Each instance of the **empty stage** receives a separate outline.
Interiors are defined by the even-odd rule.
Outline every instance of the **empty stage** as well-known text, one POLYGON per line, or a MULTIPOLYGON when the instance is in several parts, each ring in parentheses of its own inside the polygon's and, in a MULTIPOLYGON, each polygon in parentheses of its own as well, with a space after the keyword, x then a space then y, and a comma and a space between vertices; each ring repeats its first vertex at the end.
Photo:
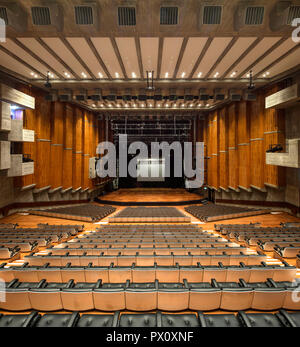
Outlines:
POLYGON ((130 189, 120 189, 114 192, 108 194, 104 196, 99 197, 99 201, 102 203, 108 203, 114 205, 170 205, 183 205, 195 203, 200 203, 202 198, 199 194, 192 193, 180 188, 176 189, 168 188, 134 188, 130 189))

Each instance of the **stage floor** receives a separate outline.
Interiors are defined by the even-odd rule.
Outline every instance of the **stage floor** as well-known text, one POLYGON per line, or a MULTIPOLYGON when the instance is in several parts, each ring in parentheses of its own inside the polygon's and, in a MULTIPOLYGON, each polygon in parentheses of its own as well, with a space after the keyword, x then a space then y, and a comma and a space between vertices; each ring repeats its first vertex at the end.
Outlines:
POLYGON ((111 201, 125 203, 147 202, 151 203, 155 202, 159 203, 166 202, 164 203, 183 202, 196 201, 202 198, 200 195, 192 193, 180 188, 176 189, 160 188, 132 188, 130 189, 120 189, 116 191, 100 197, 101 201, 111 201))

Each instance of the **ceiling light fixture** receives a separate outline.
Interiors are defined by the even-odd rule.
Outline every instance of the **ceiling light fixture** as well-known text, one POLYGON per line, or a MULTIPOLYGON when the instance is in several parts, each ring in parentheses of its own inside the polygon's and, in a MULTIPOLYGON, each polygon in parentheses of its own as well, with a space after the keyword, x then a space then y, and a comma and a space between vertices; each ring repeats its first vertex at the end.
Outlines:
POLYGON ((136 78, 137 77, 135 73, 136 72, 132 72, 132 78, 136 78))
POLYGON ((182 79, 183 78, 185 77, 185 73, 184 71, 181 75, 182 79))
POLYGON ((98 76, 101 78, 103 78, 103 74, 100 72, 99 71, 98 76))
POLYGON ((202 75, 202 72, 199 72, 197 76, 199 79, 202 75))
POLYGON ((50 72, 47 72, 47 76, 45 86, 47 88, 51 88, 52 86, 50 82, 50 78, 49 75, 50 77, 50 72))
POLYGON ((154 85, 154 81, 153 77, 154 75, 154 71, 146 71, 147 79, 147 85, 146 89, 149 90, 155 90, 154 85))
POLYGON ((253 82, 253 77, 252 70, 250 70, 249 75, 249 82, 248 89, 251 90, 255 88, 255 84, 253 82))
POLYGON ((165 78, 168 78, 168 74, 169 75, 167 71, 165 74, 165 78))
POLYGON ((115 74, 116 79, 117 78, 119 78, 119 73, 117 71, 115 74))

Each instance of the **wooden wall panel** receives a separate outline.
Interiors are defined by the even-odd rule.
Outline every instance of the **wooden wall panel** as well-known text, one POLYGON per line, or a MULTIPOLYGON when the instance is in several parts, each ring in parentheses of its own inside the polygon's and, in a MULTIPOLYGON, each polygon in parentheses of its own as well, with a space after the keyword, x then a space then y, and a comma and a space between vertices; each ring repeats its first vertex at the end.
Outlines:
POLYGON ((239 164, 238 160, 237 139, 237 122, 238 118, 237 109, 237 105, 238 104, 234 103, 229 106, 228 111, 228 161, 229 161, 228 165, 229 169, 228 176, 228 186, 234 189, 238 189, 239 181, 238 182, 239 174, 239 164))
POLYGON ((228 182, 229 176, 229 168, 228 139, 228 112, 227 107, 225 107, 220 110, 219 117, 219 180, 220 188, 227 190, 228 189, 229 181, 228 182))
POLYGON ((257 101, 249 103, 250 109, 250 169, 251 187, 260 189, 264 189, 264 170, 265 162, 264 139, 264 96, 262 92, 257 95, 257 101))
POLYGON ((237 135, 238 139, 238 145, 237 150, 238 148, 239 174, 239 187, 247 189, 250 189, 250 133, 249 135, 250 127, 250 123, 248 103, 245 101, 243 101, 238 104, 239 109, 238 114, 238 120, 237 125, 238 131, 237 135))
POLYGON ((216 111, 212 113, 211 118, 211 136, 210 140, 211 144, 211 171, 212 169, 211 176, 211 186, 218 190, 219 186, 219 113, 220 112, 216 111))
POLYGON ((265 97, 283 88, 283 85, 276 85, 271 88, 257 91, 257 101, 247 101, 233 102, 217 111, 211 112, 206 115, 203 124, 203 129, 199 130, 202 134, 205 145, 205 155, 209 158, 207 161, 206 183, 210 186, 215 188, 230 189, 238 190, 240 188, 251 192, 251 188, 265 191, 265 186, 271 186, 275 188, 281 187, 285 185, 285 167, 265 165, 266 151, 270 145, 281 144, 285 148, 285 115, 284 110, 269 109, 265 110, 265 97))
MULTIPOLYGON (((282 144, 285 148, 285 125, 284 110, 269 109, 265 110, 264 132, 265 152, 271 145, 282 144)), ((265 164, 264 177, 264 183, 271 186, 276 187, 282 187, 285 183, 285 171, 283 167, 276 166, 270 165, 265 164)), ((275 93, 280 90, 279 86, 276 86, 267 92, 266 96, 275 93)))
POLYGON ((59 102, 55 102, 52 104, 51 121, 51 139, 50 162, 50 177, 49 184, 53 190, 63 186, 62 178, 63 174, 63 146, 64 134, 63 136, 64 128, 64 114, 65 104, 59 102))
POLYGON ((51 133, 51 127, 49 126, 51 123, 51 111, 52 103, 45 100, 43 96, 38 96, 36 99, 36 107, 35 111, 36 117, 36 158, 35 169, 36 187, 41 188, 46 187, 50 185, 50 155, 51 133))
POLYGON ((74 116, 73 139, 73 172, 72 183, 73 189, 77 189, 81 187, 82 187, 82 162, 83 146, 82 142, 83 138, 83 114, 82 110, 77 107, 76 106, 74 116))
POLYGON ((63 189, 68 189, 72 187, 73 181, 72 182, 73 174, 73 167, 72 163, 73 157, 73 107, 67 104, 65 108, 64 127, 63 156, 63 172, 62 183, 63 189))

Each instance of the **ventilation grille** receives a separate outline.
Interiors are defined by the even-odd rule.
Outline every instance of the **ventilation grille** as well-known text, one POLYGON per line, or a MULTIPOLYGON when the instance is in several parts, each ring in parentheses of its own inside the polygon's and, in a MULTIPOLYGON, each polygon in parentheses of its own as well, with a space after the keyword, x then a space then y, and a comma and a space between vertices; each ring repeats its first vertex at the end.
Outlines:
POLYGON ((293 19, 298 18, 300 18, 300 6, 291 6, 289 9, 289 11, 287 23, 288 24, 290 25, 292 23, 293 19))
POLYGON ((178 23, 178 8, 176 7, 161 7, 160 12, 160 24, 163 25, 177 25, 178 23))
POLYGON ((264 15, 264 7, 249 7, 246 9, 246 13, 245 24, 248 25, 260 25, 263 23, 264 15))
POLYGON ((93 25, 94 21, 93 20, 93 11, 92 7, 84 6, 76 6, 75 9, 75 16, 76 24, 79 25, 93 25))
POLYGON ((33 7, 31 8, 33 24, 36 25, 51 25, 50 9, 47 7, 33 7))
POLYGON ((203 24, 220 24, 221 22, 222 7, 220 6, 206 6, 204 7, 203 20, 203 24))
POLYGON ((118 22, 120 26, 132 26, 136 25, 136 15, 135 8, 133 7, 119 7, 118 10, 118 22))
POLYGON ((0 19, 1 17, 4 21, 7 26, 8 24, 8 20, 7 11, 5 7, 0 7, 0 19))

